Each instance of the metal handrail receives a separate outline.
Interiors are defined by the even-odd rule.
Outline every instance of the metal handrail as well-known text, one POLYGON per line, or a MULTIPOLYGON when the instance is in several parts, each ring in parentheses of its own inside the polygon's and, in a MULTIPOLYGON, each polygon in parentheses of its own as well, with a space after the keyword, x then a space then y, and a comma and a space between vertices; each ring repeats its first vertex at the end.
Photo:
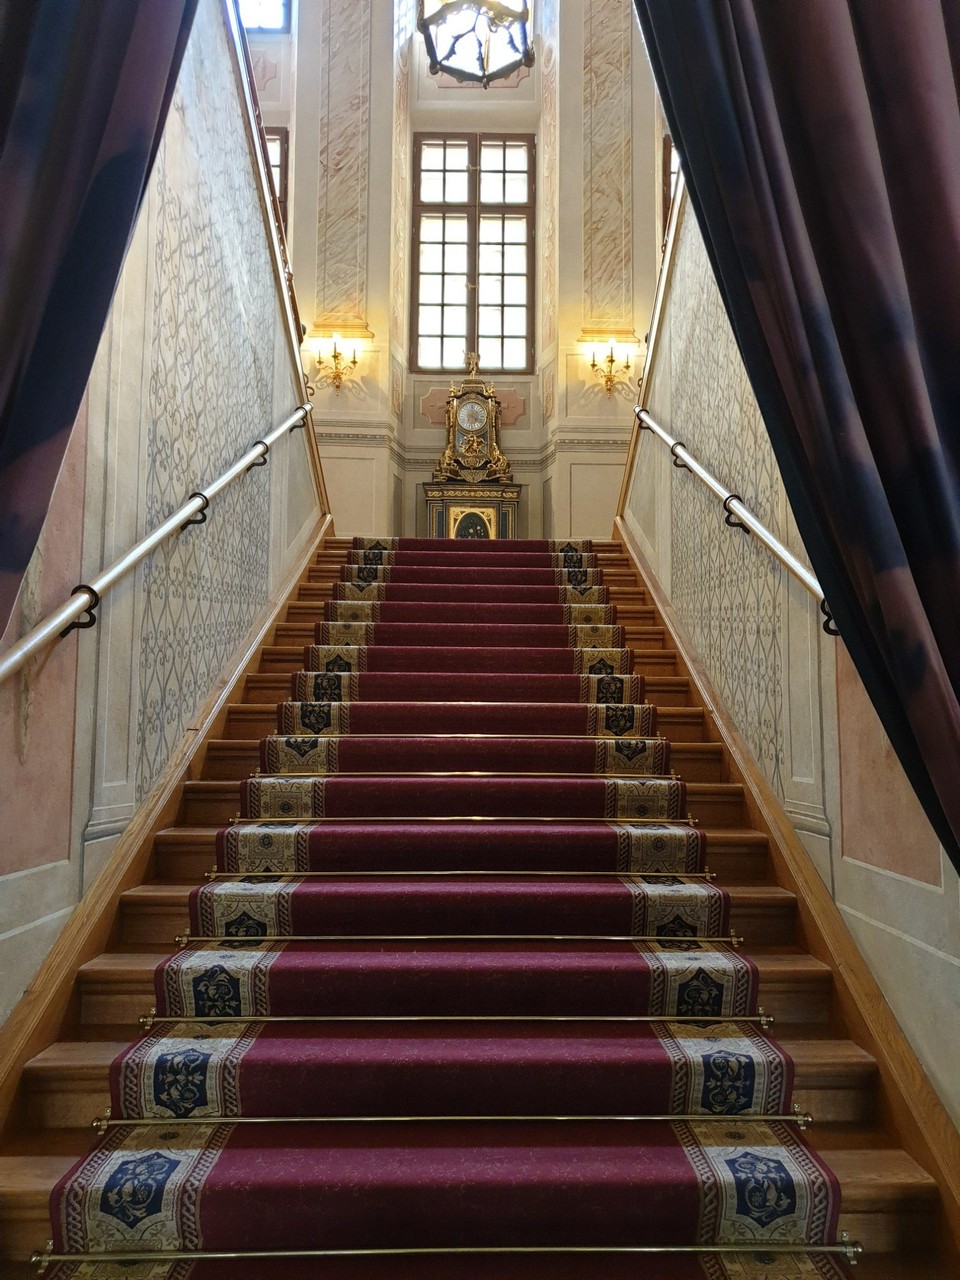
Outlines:
POLYGON ((165 521, 91 581, 77 586, 67 601, 30 631, 0 657, 0 684, 15 673, 37 652, 72 630, 92 627, 96 621, 95 611, 106 593, 167 538, 191 525, 204 523, 210 500, 252 467, 265 465, 271 445, 288 432, 304 427, 312 405, 305 403, 276 428, 253 445, 230 467, 201 491, 197 491, 165 521))
POLYGON ((668 446, 675 467, 690 471, 719 499, 725 512, 725 524, 755 536, 767 549, 803 586, 817 601, 824 618, 823 630, 831 635, 839 634, 825 600, 825 595, 817 578, 745 505, 740 495, 728 489, 690 454, 685 445, 672 436, 654 420, 646 410, 639 406, 635 410, 639 429, 650 431, 668 446))

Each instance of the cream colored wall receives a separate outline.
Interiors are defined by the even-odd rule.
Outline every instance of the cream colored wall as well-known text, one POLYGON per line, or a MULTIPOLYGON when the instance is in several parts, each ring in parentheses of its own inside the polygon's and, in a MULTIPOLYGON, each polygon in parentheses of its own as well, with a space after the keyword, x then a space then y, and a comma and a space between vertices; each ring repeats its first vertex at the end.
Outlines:
POLYGON ((429 129, 532 132, 538 139, 538 368, 530 377, 497 377, 497 389, 519 396, 524 410, 503 432, 503 445, 518 481, 525 486, 520 531, 531 536, 609 536, 630 427, 635 377, 609 400, 590 372, 581 337, 634 332, 641 340, 652 303, 657 265, 654 91, 629 0, 546 0, 535 6, 536 67, 486 90, 430 76, 410 0, 299 0, 291 37, 254 37, 264 122, 290 126, 293 143, 291 253, 303 317, 311 333, 339 331, 348 350, 355 334, 361 343, 360 366, 339 394, 318 384, 315 417, 338 533, 422 534, 426 515, 419 485, 429 477, 444 444, 444 431, 424 404, 451 380, 408 372, 412 133, 429 129))
MULTIPOLYGON (((720 505, 689 473, 673 468, 668 452, 650 433, 642 433, 625 516, 676 609, 680 622, 797 830, 926 1070, 956 1120, 960 1114, 960 882, 921 812, 840 641, 824 635, 813 599, 751 538, 724 525, 720 505)), ((649 376, 648 410, 753 510, 800 557, 806 559, 763 424, 732 335, 693 214, 683 216, 662 329, 649 376)))
MULTIPOLYGON (((152 178, 19 609, 2 643, 7 645, 66 597, 77 582, 89 581, 293 411, 300 399, 220 1, 201 0, 152 178)), ((0 686, 0 1019, 7 1016, 72 910, 100 871, 132 817, 162 775, 168 758, 260 620, 271 594, 287 576, 315 526, 320 510, 302 432, 275 444, 268 466, 255 469, 212 501, 206 523, 167 543, 104 599, 98 625, 56 644, 21 678, 0 686)))

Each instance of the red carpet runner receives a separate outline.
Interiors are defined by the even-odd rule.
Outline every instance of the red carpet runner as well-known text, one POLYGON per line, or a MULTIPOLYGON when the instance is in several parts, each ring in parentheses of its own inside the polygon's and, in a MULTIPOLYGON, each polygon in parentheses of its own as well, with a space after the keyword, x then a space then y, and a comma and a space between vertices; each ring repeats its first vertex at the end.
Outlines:
POLYGON ((157 1023, 112 1064, 112 1126, 52 1194, 54 1250, 128 1258, 146 1253, 583 1248, 595 1253, 180 1261, 135 1271, 132 1261, 59 1265, 49 1276, 214 1280, 229 1277, 425 1280, 615 1280, 640 1274, 664 1280, 752 1280, 783 1275, 837 1280, 846 1273, 830 1256, 781 1252, 836 1241, 838 1185, 791 1121, 792 1063, 757 1019, 757 970, 730 936, 728 896, 704 874, 704 835, 686 820, 686 791, 672 764, 589 544, 357 541, 271 735, 260 744, 261 772, 241 786, 239 822, 218 834, 216 877, 191 895, 189 939, 156 970, 157 1023), (634 1246, 708 1246, 721 1243, 738 1252, 619 1256, 601 1251, 634 1246))

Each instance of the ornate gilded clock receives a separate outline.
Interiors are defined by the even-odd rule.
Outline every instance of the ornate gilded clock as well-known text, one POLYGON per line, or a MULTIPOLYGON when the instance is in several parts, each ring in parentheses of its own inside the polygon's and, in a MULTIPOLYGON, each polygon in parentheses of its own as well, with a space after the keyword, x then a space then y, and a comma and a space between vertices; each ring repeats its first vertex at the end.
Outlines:
POLYGON ((451 384, 446 410, 447 443, 432 476, 435 482, 466 482, 472 484, 494 481, 509 483, 512 479, 509 465, 500 448, 501 405, 493 386, 479 377, 477 355, 471 354, 468 358, 468 375, 459 386, 451 384))

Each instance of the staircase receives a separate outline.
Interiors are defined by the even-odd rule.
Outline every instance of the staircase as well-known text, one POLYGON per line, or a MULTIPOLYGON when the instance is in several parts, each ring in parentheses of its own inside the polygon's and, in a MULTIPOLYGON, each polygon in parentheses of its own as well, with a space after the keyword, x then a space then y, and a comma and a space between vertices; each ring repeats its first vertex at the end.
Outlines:
MULTIPOLYGON (((50 1238, 50 1193, 91 1144, 90 1121, 111 1105, 111 1067, 153 1005, 189 1035, 203 947, 281 956, 239 996, 230 988, 213 1038, 243 1040, 251 1000, 291 1020, 257 1024, 241 1068, 226 1070, 202 1111, 220 1159, 203 1194, 221 1215, 203 1234, 239 1250, 307 1247, 318 1231, 324 1248, 586 1245, 590 1253, 354 1258, 324 1262, 323 1275, 352 1280, 380 1277, 552 1278, 842 1276, 843 1264, 830 1258, 807 1272, 774 1252, 738 1271, 675 1253, 648 1259, 596 1249, 681 1242, 677 1204, 692 1193, 676 1132, 737 1134, 726 1121, 665 1121, 691 1105, 661 1098, 665 1047, 696 1031, 654 987, 664 931, 667 976, 685 944, 718 954, 736 989, 726 1034, 767 1041, 757 1008, 775 1020, 770 1033, 792 1063, 793 1088, 776 1096, 814 1118, 804 1137, 839 1189, 839 1231, 863 1244, 862 1275, 938 1280, 950 1270, 938 1253, 938 1189, 886 1127, 874 1060, 846 1034, 829 967, 803 951, 793 896, 774 881, 766 836, 749 825, 745 798, 670 645, 670 636, 619 543, 594 541, 586 593, 561 624, 542 613, 567 590, 566 569, 544 569, 521 544, 463 548, 477 563, 453 566, 453 544, 380 568, 344 538, 324 542, 226 717, 223 739, 207 742, 198 776, 184 785, 177 823, 156 835, 152 878, 123 896, 110 949, 78 970, 71 1021, 24 1070, 17 1127, 0 1148, 0 1254, 11 1277, 34 1273, 25 1261, 50 1238), (223 835, 242 805, 255 832, 279 806, 320 805, 313 835, 274 841, 250 880, 251 836, 223 835), (656 871, 635 795, 672 831, 669 856, 687 861, 656 871), (632 650, 622 701, 609 702, 589 668, 632 650), (370 578, 389 584, 375 627, 373 610, 346 584, 370 578), (671 929, 645 923, 662 911, 664 885, 681 895, 671 929), (300 894, 285 898, 275 874, 295 858, 300 894), (624 743, 643 743, 646 766, 631 757, 607 770, 624 743), (267 1124, 216 1126, 233 1106, 267 1124), (315 1226, 279 1223, 294 1202, 315 1226), (263 925, 265 886, 273 884, 275 923, 263 925), (282 1124, 307 1112, 340 1122, 282 1124), (325 1235, 317 1205, 327 1206, 337 1224, 325 1235), (304 800, 314 768, 327 781, 304 800), (274 933, 304 940, 271 950, 274 933), (631 817, 611 812, 630 791, 631 817), (614 830, 634 824, 636 846, 614 830), (178 934, 187 945, 163 965, 178 934)), ((313 1276, 318 1263, 216 1261, 168 1272, 182 1278, 313 1276)), ((148 1113, 161 1069, 149 1050, 113 1080, 127 1117, 148 1113)), ((140 1130, 140 1151, 163 1151, 177 1118, 140 1130)), ((769 1122, 789 1142, 804 1141, 792 1119, 769 1122)), ((70 1202, 80 1219, 99 1195, 97 1189, 70 1202)), ((50 1267, 47 1276, 101 1275, 67 1265, 50 1267)), ((756 1049, 775 1076, 778 1050, 756 1049)))

